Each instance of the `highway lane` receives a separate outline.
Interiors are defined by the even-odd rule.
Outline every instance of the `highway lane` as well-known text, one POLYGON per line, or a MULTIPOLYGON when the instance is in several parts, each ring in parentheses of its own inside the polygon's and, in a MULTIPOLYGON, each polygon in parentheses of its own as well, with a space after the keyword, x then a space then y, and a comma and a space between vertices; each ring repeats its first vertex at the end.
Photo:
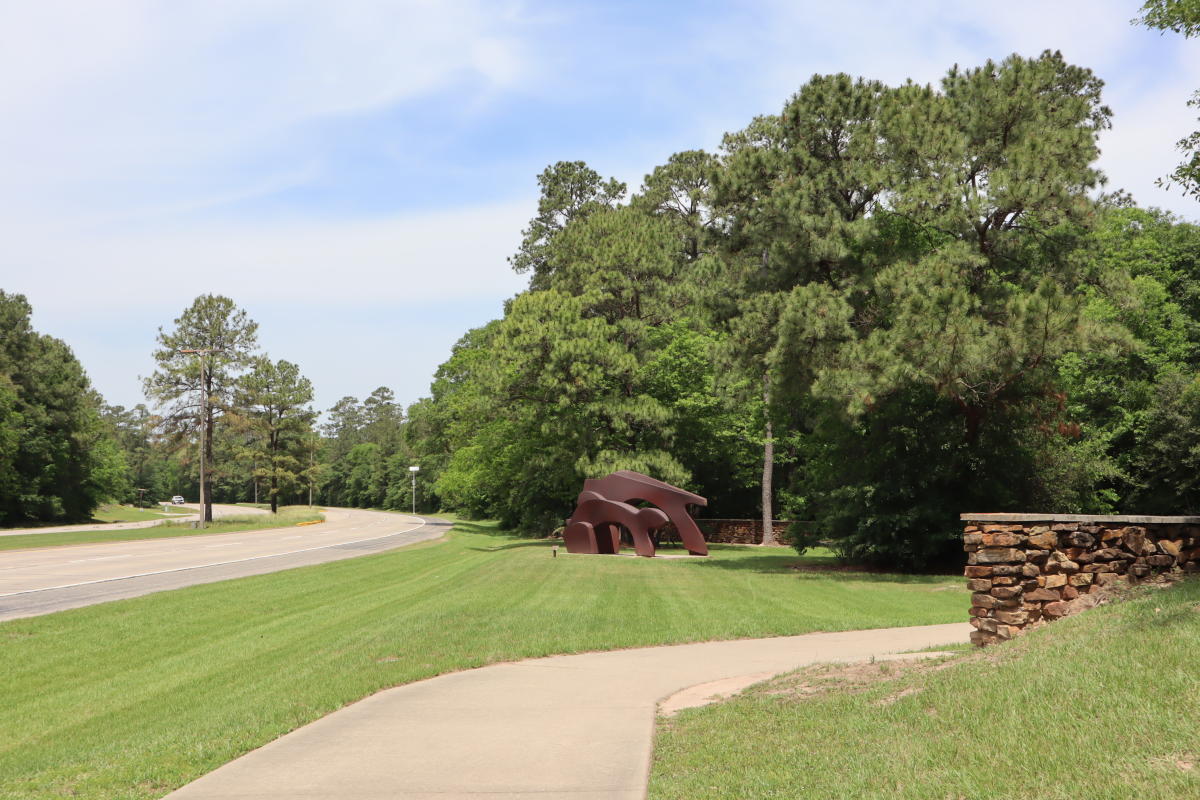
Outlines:
POLYGON ((351 509, 329 509, 323 524, 221 534, 45 548, 0 552, 0 621, 38 615, 153 592, 364 555, 441 537, 450 525, 443 521, 390 513, 351 509))

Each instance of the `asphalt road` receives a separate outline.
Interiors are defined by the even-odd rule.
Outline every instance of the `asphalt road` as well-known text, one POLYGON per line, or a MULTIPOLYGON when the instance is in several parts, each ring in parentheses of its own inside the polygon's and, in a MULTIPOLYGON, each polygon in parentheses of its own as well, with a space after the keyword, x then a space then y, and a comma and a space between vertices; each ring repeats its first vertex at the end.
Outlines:
POLYGON ((171 589, 355 557, 441 537, 451 524, 442 520, 355 509, 327 509, 326 522, 321 524, 222 534, 56 547, 0 552, 0 621, 28 617, 171 589))

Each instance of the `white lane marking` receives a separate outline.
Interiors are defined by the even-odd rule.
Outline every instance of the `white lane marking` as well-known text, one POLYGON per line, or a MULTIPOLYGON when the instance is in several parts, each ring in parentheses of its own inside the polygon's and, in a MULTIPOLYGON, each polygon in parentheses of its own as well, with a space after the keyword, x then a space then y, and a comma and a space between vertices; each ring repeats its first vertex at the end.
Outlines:
POLYGON ((418 530, 428 523, 422 518, 420 524, 413 528, 363 539, 332 543, 302 549, 225 561, 160 570, 62 585, 4 593, 0 593, 0 597, 7 597, 31 593, 82 586, 176 572, 264 559, 358 543, 372 541, 418 530))

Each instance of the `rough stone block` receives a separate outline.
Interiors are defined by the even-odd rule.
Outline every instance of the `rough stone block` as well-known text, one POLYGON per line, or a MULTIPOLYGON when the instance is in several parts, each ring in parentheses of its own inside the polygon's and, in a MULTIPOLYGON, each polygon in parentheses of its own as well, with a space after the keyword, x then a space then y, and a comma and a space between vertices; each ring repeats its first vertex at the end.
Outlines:
POLYGON ((1116 572, 1100 572, 1095 574, 1094 584, 1101 586, 1105 586, 1117 581, 1120 577, 1116 572))
POLYGON ((1066 584, 1067 582, 1067 576, 1062 574, 1046 575, 1045 578, 1044 587, 1049 589, 1058 588, 1066 584))
POLYGON ((999 607, 1000 603, 999 599, 985 593, 974 593, 971 598, 971 606, 986 609, 993 609, 999 607))
POLYGON ((1062 590, 1062 599, 1066 601, 1074 600, 1079 596, 1080 590, 1076 587, 1070 584, 1066 585, 1062 590))
POLYGON ((1025 577, 1037 577, 1040 573, 1040 569, 1036 564, 1026 563, 1020 567, 1020 574, 1025 577))
POLYGON ((1094 535, 1090 532, 1081 529, 1081 530, 1068 533, 1063 537, 1066 544, 1072 547, 1086 548, 1092 546, 1096 540, 1094 535))
POLYGON ((1061 599, 1060 593, 1054 589, 1040 588, 1031 592, 1025 593, 1024 598, 1027 602, 1054 602, 1061 599))
POLYGON ((985 578, 976 578, 967 581, 967 589, 973 592, 986 592, 990 590, 992 586, 992 581, 985 578))
POLYGON ((1045 604, 1042 610, 1044 616, 1051 618, 1059 618, 1069 613, 1068 603, 1062 601, 1045 604))
POLYGON ((1146 563, 1153 567, 1168 567, 1174 564, 1175 559, 1169 555, 1155 554, 1146 557, 1146 563))
POLYGON ((1036 534, 1030 536, 1027 543, 1031 548, 1042 550, 1049 550, 1057 547, 1057 535, 1052 532, 1044 532, 1036 534))
POLYGON ((1177 560, 1181 554, 1182 550, 1181 542, 1168 539, 1160 539, 1157 543, 1158 550, 1163 554, 1171 557, 1177 560))
POLYGON ((1025 625, 1028 621, 1028 614, 1024 611, 1012 611, 1004 610, 995 612, 995 617, 999 622, 1011 625, 1025 625))
POLYGON ((991 595, 1002 600, 1007 600, 1020 597, 1023 593, 1023 589, 1018 586, 994 586, 990 591, 991 595))
POLYGON ((1025 553, 1017 549, 1009 547, 1005 548, 990 548, 986 547, 971 555, 975 558, 975 564, 1004 564, 1021 563, 1027 560, 1025 553))
POLYGON ((1050 554, 1044 567, 1045 571, 1050 574, 1059 573, 1072 573, 1080 571, 1080 564, 1070 560, 1065 554, 1055 551, 1050 554))
POLYGON ((970 641, 977 646, 983 647, 994 643, 999 640, 993 634, 986 632, 977 630, 972 632, 970 635, 970 641))
POLYGON ((1027 537, 1022 534, 1011 532, 1004 532, 1002 533, 986 533, 982 534, 982 545, 985 547, 1013 547, 1021 545, 1026 541, 1027 537))
POLYGON ((1000 586, 1008 586, 1015 585, 1018 579, 1014 576, 997 576, 992 579, 993 585, 1000 586))
POLYGON ((993 573, 993 567, 989 566, 976 566, 972 565, 965 568, 964 573, 966 577, 970 578, 991 576, 993 573))
POLYGON ((1121 545, 1131 552, 1140 553, 1142 546, 1146 540, 1146 529, 1135 526, 1124 528, 1120 541, 1121 545))
POLYGON ((1094 575, 1091 573, 1079 573, 1069 577, 1069 584, 1076 587, 1090 585, 1093 581, 1094 575))

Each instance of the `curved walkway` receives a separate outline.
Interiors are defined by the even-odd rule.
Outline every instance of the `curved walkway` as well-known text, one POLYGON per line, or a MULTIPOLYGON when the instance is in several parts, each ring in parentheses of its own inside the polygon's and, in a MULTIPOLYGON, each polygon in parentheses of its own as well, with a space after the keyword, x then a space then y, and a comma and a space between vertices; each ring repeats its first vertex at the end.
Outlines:
POLYGON ((291 798, 307 800, 419 800, 549 798, 644 798, 648 779, 657 702, 683 688, 749 674, 760 679, 813 663, 847 661, 967 641, 971 627, 964 623, 669 646, 535 659, 454 673, 381 692, 293 732, 218 769, 168 796, 174 800, 261 800, 291 798))

